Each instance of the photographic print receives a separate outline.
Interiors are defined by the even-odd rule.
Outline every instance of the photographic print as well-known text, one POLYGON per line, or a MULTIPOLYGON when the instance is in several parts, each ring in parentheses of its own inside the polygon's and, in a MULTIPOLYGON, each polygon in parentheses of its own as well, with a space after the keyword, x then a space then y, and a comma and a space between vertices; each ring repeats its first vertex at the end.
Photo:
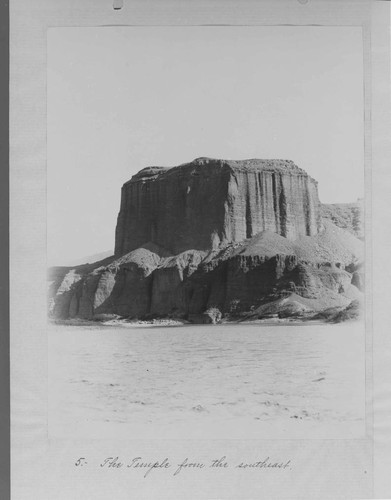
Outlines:
POLYGON ((48 29, 47 93, 48 333, 48 428, 50 437, 213 439, 331 439, 364 438, 366 434, 365 401, 364 102, 362 29, 354 26, 121 26, 48 29))

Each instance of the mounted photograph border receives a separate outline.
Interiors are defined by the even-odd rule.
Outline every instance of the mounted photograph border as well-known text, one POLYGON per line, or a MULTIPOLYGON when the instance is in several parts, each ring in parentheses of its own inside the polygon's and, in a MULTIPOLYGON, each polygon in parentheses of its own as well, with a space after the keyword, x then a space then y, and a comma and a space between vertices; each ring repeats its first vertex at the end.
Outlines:
MULTIPOLYGON (((373 443, 379 441, 377 449, 385 451, 385 443, 390 441, 390 432, 379 436, 377 429, 384 429, 384 417, 390 406, 387 388, 381 383, 386 365, 384 353, 388 354, 386 294, 387 273, 382 267, 390 234, 384 228, 387 211, 387 188, 391 183, 387 170, 389 155, 389 119, 387 111, 389 100, 389 6, 387 2, 314 0, 304 3, 296 0, 272 1, 216 2, 165 1, 131 2, 125 0, 122 8, 114 10, 111 0, 76 2, 71 0, 39 1, 13 0, 11 7, 11 74, 10 117, 11 207, 11 359, 13 482, 15 498, 71 498, 83 491, 91 498, 102 498, 112 489, 115 478, 97 474, 94 470, 75 475, 74 460, 82 451, 102 458, 110 448, 112 454, 124 450, 124 443, 48 441, 47 433, 46 255, 46 28, 57 26, 95 26, 134 25, 138 26, 261 25, 361 26, 363 31, 364 61, 365 185, 366 254, 365 265, 366 274, 367 410, 367 440, 311 443, 300 451, 293 443, 263 441, 257 445, 293 458, 297 466, 283 481, 271 478, 259 480, 223 475, 204 474, 202 478, 194 474, 174 481, 161 476, 146 482, 123 477, 115 484, 120 498, 125 498, 131 480, 138 498, 161 498, 163 484, 168 498, 182 498, 185 492, 198 490, 196 498, 261 498, 302 496, 304 491, 309 498, 332 498, 337 493, 343 497, 379 497, 390 491, 386 478, 387 462, 377 450, 373 456, 373 443), (43 463, 31 465, 31 461, 38 453, 45 457, 43 463), (322 472, 318 477, 308 476, 320 468, 322 472), (303 485, 304 477, 312 481, 303 485), (335 462, 330 461, 330 454, 334 454, 335 462), (373 420, 373 401, 376 414, 373 420)), ((137 442, 137 453, 145 454, 151 451, 181 456, 188 454, 222 457, 227 448, 238 457, 253 451, 256 443, 240 442, 170 442, 164 443, 137 442)))

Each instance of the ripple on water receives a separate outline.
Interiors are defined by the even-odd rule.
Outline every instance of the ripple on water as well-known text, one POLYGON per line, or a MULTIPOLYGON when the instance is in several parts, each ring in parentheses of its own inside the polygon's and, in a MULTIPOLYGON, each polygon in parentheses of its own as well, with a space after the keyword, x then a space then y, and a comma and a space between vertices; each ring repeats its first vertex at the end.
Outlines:
MULTIPOLYGON (((358 332, 320 328, 280 327, 260 327, 241 325, 239 334, 238 327, 214 327, 212 336, 206 326, 201 332, 197 327, 154 328, 126 329, 120 328, 100 329, 98 339, 94 330, 57 327, 49 334, 50 386, 52 417, 66 429, 80 422, 105 421, 126 422, 141 428, 147 423, 174 428, 178 424, 191 426, 192 418, 202 415, 203 425, 219 428, 228 423, 233 426, 227 436, 238 428, 235 421, 261 423, 268 419, 276 421, 280 428, 288 421, 301 420, 316 422, 324 427, 334 422, 356 422, 364 419, 365 357, 365 342, 358 332)), ((255 432, 249 423, 247 432, 255 432)))

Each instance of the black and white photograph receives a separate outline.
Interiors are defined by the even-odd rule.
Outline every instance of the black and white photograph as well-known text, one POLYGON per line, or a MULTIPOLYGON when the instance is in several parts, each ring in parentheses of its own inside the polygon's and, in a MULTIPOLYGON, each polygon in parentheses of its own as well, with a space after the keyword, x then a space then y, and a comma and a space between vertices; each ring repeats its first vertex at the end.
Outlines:
POLYGON ((379 0, 147 0, 11 0, 10 5, 9 127, 10 241, 10 409, 11 499, 20 500, 201 500, 307 500, 386 498, 390 497, 390 371, 389 298, 391 233, 389 228, 390 156, 390 2, 379 0))
POLYGON ((364 439, 366 435, 366 307, 364 120, 363 30, 356 26, 210 26, 145 26, 51 27, 47 36, 47 108, 48 432, 49 438, 174 439, 364 439))

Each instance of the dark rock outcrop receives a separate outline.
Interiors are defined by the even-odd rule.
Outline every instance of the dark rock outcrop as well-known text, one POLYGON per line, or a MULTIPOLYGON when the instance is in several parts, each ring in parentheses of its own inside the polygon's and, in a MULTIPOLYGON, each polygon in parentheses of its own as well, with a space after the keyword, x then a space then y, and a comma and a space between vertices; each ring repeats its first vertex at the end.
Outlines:
MULTIPOLYGON (((52 317, 91 319, 111 315, 132 318, 176 317, 202 323, 216 323, 225 317, 263 317, 276 312, 281 316, 306 315, 328 309, 341 310, 360 297, 363 281, 360 265, 363 255, 363 243, 353 234, 330 222, 330 217, 322 219, 316 182, 290 161, 278 160, 224 161, 201 158, 188 164, 170 169, 152 167, 142 170, 123 186, 116 233, 115 256, 96 263, 70 268, 51 268, 50 273, 50 296, 49 309, 52 317)), ((347 218, 336 219, 344 225, 347 218)))

